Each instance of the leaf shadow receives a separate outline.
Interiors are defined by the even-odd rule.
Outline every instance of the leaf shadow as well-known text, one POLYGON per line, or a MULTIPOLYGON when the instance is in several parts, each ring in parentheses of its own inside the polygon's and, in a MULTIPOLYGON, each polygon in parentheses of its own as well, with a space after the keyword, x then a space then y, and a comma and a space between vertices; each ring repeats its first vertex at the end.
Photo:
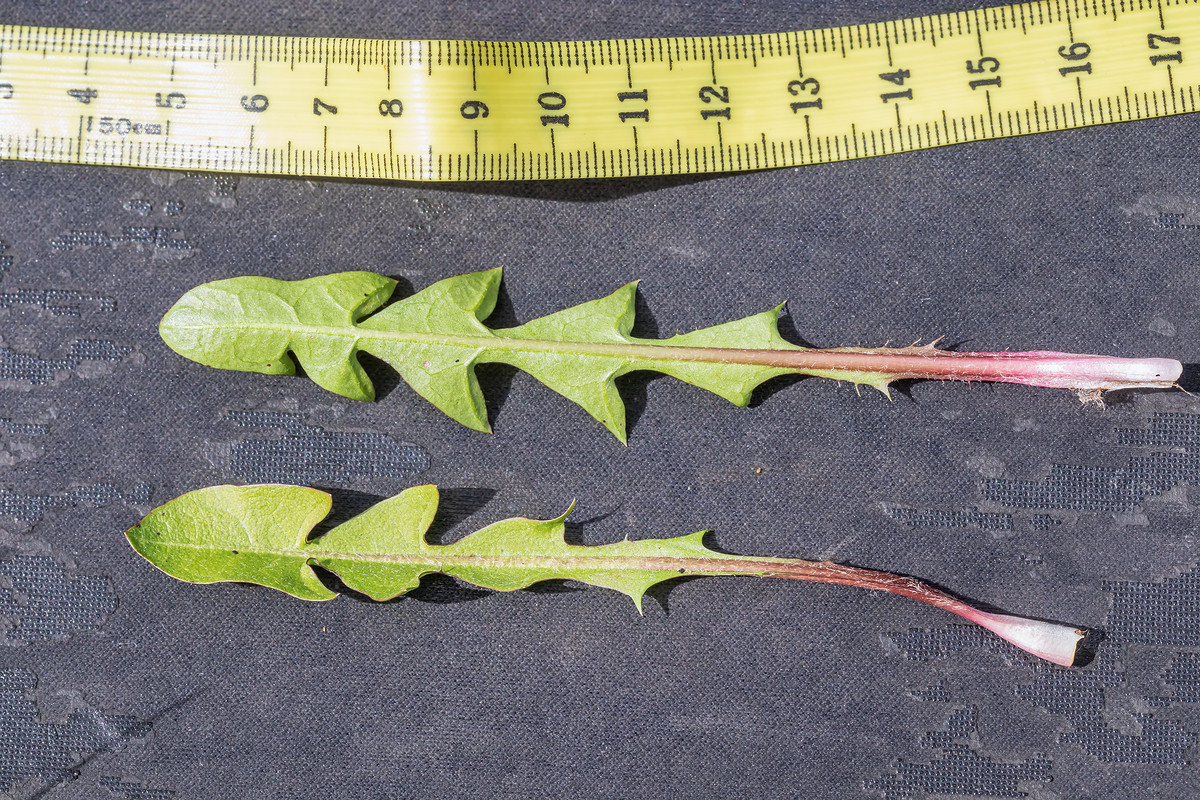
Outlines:
POLYGON ((781 313, 778 318, 778 329, 781 336, 790 343, 807 348, 812 348, 817 347, 813 343, 804 338, 799 332, 795 325, 795 321, 788 305, 785 305, 781 313))
POLYGON ((760 407, 776 394, 806 380, 810 380, 814 376, 794 374, 790 375, 783 375, 768 379, 753 389, 750 401, 746 407, 752 409, 760 407))
POLYGON ((1179 386, 1183 391, 1194 394, 1200 394, 1200 363, 1183 363, 1183 372, 1178 383, 1179 386))
POLYGON ((652 586, 645 592, 645 597, 655 602, 665 614, 670 615, 670 595, 678 588, 693 581, 702 580, 708 576, 681 576, 676 578, 670 578, 652 586))
POLYGON ((322 520, 316 524, 307 540, 312 541, 324 535, 337 526, 364 512, 386 498, 380 495, 337 487, 313 486, 318 490, 326 492, 332 496, 332 507, 330 513, 322 520))
POLYGON ((430 574, 422 577, 420 584, 405 595, 388 602, 396 602, 402 599, 437 605, 463 603, 482 599, 496 593, 492 590, 477 587, 442 574, 430 574))
MULTIPOLYGON (((474 373, 482 391, 488 420, 493 424, 500 413, 511 392, 513 383, 519 370, 511 365, 493 362, 485 362, 475 366, 474 373)), ((485 318, 484 323, 492 329, 504 329, 518 326, 519 324, 511 298, 506 287, 506 282, 501 281, 492 313, 485 318)))
POLYGON ((1077 646, 1073 667, 1080 667, 1087 666, 1097 657, 1100 645, 1108 638, 1107 632, 1101 629, 1089 629, 1077 646))
POLYGON ((367 320, 381 312, 389 306, 409 297, 418 291, 408 278, 399 274, 388 274, 384 273, 384 277, 388 278, 395 281, 396 285, 388 299, 377 309, 371 313, 358 318, 360 322, 367 320))
POLYGON ((390 396, 392 392, 405 383, 399 372, 382 359, 369 353, 360 352, 356 354, 359 361, 375 389, 375 401, 381 401, 390 396))
POLYGON ((889 392, 888 399, 895 399, 891 397, 891 393, 897 394, 903 397, 912 404, 917 404, 918 401, 914 394, 914 388, 918 385, 929 381, 918 379, 902 379, 893 382, 888 386, 889 392))
POLYGON ((496 494, 498 490, 482 487, 455 487, 439 489, 440 501, 438 511, 426 536, 427 541, 435 545, 441 545, 451 541, 451 531, 486 505, 496 494))
MULTIPOLYGON (((386 399, 396 388, 404 383, 399 371, 377 356, 360 351, 356 354, 359 361, 375 388, 376 401, 386 399)), ((396 281, 397 285, 388 301, 373 313, 359 318, 360 323, 374 316, 395 303, 414 294, 415 290, 411 282, 402 276, 386 275, 396 281)))
POLYGON ((483 394, 487 417, 491 425, 495 426, 498 417, 511 392, 513 384, 520 370, 508 364, 496 363, 486 363, 475 366, 475 373, 483 394))
POLYGON ((579 546, 586 546, 584 533, 586 526, 600 522, 617 513, 621 506, 619 505, 610 510, 588 518, 576 521, 568 518, 564 525, 564 540, 568 545, 579 546))
POLYGON ((500 329, 515 327, 521 324, 518 319, 510 296, 507 290, 506 281, 501 280, 497 293, 496 300, 492 311, 483 321, 489 328, 500 329))
MULTIPOLYGON (((637 370, 616 378, 615 385, 626 410, 626 434, 632 434, 648 405, 648 387, 652 382, 663 379, 667 375, 649 370, 637 370)), ((634 294, 634 322, 630 335, 636 338, 656 339, 660 338, 660 327, 656 317, 642 293, 639 291, 634 294)))
MULTIPOLYGON (((745 174, 741 172, 723 172, 704 175, 687 174, 622 178, 583 178, 571 180, 541 180, 508 182, 504 181, 438 184, 438 188, 459 193, 504 196, 515 198, 577 203, 602 203, 668 189, 699 184, 745 174)), ((416 184, 422 188, 427 188, 427 184, 416 184)))
POLYGON ((434 604, 452 604, 473 601, 490 595, 495 592, 461 582, 449 576, 438 573, 433 573, 422 576, 419 585, 405 593, 389 600, 377 601, 366 595, 349 587, 334 573, 318 565, 313 565, 313 570, 325 587, 355 602, 370 605, 387 605, 413 601, 434 604))
POLYGON ((584 584, 568 579, 547 579, 533 584, 518 591, 542 595, 567 594, 587 591, 588 587, 584 584))
POLYGON ((660 337, 660 327, 656 316, 640 290, 634 293, 634 320, 631 331, 632 336, 638 338, 651 338, 656 339, 660 337))
MULTIPOLYGON (((381 358, 369 353, 359 351, 354 356, 361 365, 375 390, 375 401, 380 401, 386 398, 398 387, 406 384, 399 372, 381 358)), ((288 354, 295 365, 294 377, 303 380, 312 380, 308 376, 303 364, 294 352, 289 349, 288 354)))
POLYGON ((699 184, 768 170, 746 170, 695 174, 681 174, 619 178, 578 178, 565 180, 483 181, 456 182, 450 181, 419 181, 343 178, 315 178, 295 176, 270 176, 272 180, 325 184, 351 184, 430 192, 439 191, 467 195, 480 195, 574 203, 596 203, 609 202, 646 193, 699 184))
POLYGON ((649 400, 648 388, 651 383, 667 378, 664 374, 646 370, 638 370, 619 377, 614 381, 625 408, 626 426, 627 437, 631 436, 636 429, 641 418, 648 406, 649 400))

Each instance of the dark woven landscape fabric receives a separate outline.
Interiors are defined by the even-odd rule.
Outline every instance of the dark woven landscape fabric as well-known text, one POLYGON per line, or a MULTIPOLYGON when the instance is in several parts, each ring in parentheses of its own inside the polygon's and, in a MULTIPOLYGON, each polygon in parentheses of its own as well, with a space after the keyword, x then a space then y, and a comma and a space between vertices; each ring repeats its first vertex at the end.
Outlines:
MULTIPOLYGON (((376 362, 377 403, 345 401, 306 380, 213 370, 175 356, 156 335, 159 317, 190 287, 246 273, 290 279, 360 268, 399 278, 403 294, 460 272, 506 267, 497 324, 508 325, 598 297, 639 278, 638 334, 665 336, 787 304, 787 336, 822 346, 944 340, 964 350, 1045 349, 1200 361, 1200 117, 1186 116, 813 167, 717 177, 461 186, 284 179, 0 162, 0 796, 145 800, 252 798, 1007 798, 1135 800, 1196 797, 1200 701, 1200 400, 1180 391, 1113 396, 1105 407, 1084 406, 1069 392, 1010 386, 915 383, 893 397, 817 379, 771 383, 746 410, 672 379, 635 376, 620 383, 633 423, 626 448, 581 410, 520 372, 480 369, 495 434, 477 434, 448 419, 376 362), (168 578, 133 553, 122 533, 152 507, 203 485, 256 482, 302 483, 331 490, 342 514, 421 482, 444 489, 435 538, 447 542, 505 516, 554 517, 575 500, 575 537, 585 544, 713 529, 712 543, 727 552, 820 558, 912 574, 1002 610, 1099 628, 1107 634, 1090 666, 1071 671, 1042 664, 948 614, 890 596, 823 585, 752 579, 693 579, 653 590, 641 617, 623 595, 562 582, 504 594, 438 578, 385 605, 347 596, 319 605, 246 584, 190 585, 168 578)), ((837 4, 826 0, 317 2, 7 0, 2 22, 138 30, 425 38, 564 39, 766 32, 864 22, 985 5, 948 0, 837 4)))

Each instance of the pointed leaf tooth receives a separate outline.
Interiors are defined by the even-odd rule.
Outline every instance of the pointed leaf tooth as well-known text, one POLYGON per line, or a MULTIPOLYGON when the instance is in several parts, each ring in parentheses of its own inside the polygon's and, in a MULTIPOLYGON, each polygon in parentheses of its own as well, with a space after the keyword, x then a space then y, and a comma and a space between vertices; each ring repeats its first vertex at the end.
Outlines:
POLYGON ((437 486, 427 485, 410 488, 373 506, 366 511, 339 525, 308 546, 313 559, 323 567, 337 574, 347 586, 376 600, 388 600, 415 588, 424 574, 436 571, 440 565, 424 539, 438 508, 437 486), (400 555, 404 559, 387 561, 372 558, 382 553, 400 555))
POLYGON ((645 591, 638 593, 628 593, 634 603, 637 612, 639 616, 644 616, 643 599, 644 601, 645 591))
MULTIPOLYGON (((639 369, 653 369, 714 393, 741 407, 748 405, 756 388, 768 379, 796 372, 785 368, 746 364, 719 363, 719 353, 712 353, 707 361, 680 361, 666 358, 635 367, 639 369)), ((774 308, 745 318, 674 336, 665 340, 633 340, 638 343, 669 347, 782 350, 804 350, 782 339, 778 331, 778 317, 784 305, 780 304, 774 308)))
POLYGON ((395 350, 385 345, 371 347, 371 351, 391 363, 410 387, 444 413, 465 426, 489 434, 492 430, 488 420, 485 400, 475 372, 475 362, 481 351, 465 352, 461 349, 435 346, 410 346, 405 348, 405 357, 394 360, 386 356, 395 350))
POLYGON ((578 353, 552 353, 516 348, 488 352, 487 359, 509 364, 530 374, 549 388, 582 407, 623 443, 627 440, 625 406, 614 381, 629 363, 627 358, 600 355, 586 350, 587 343, 627 344, 634 321, 634 307, 637 283, 631 282, 603 298, 578 305, 529 322, 515 328, 497 331, 497 336, 516 341, 554 341, 577 342, 585 345, 578 353))
POLYGON ((608 296, 574 306, 533 320, 517 327, 497 330, 496 335, 511 339, 542 341, 564 341, 586 343, 606 342, 623 344, 628 342, 628 335, 634 323, 634 310, 637 282, 631 282, 619 288, 608 296))
POLYGON ((628 428, 625 413, 625 409, 622 403, 619 418, 615 412, 611 418, 607 420, 599 420, 605 426, 608 431, 614 435, 621 445, 628 446, 628 428))
POLYGON ((938 336, 922 347, 922 349, 927 351, 936 352, 939 348, 940 343, 947 337, 943 334, 938 336))
POLYGON ((375 388, 358 359, 358 341, 353 338, 314 337, 293 337, 291 351, 304 369, 307 376, 321 387, 350 399, 370 401, 375 400, 375 388))
POLYGON ((615 381, 618 365, 580 355, 538 354, 538 357, 505 357, 504 361, 528 373, 553 391, 580 406, 591 416, 602 424, 624 444, 626 440, 626 410, 615 381))
POLYGON ((279 283, 292 288, 293 306, 299 319, 311 319, 329 315, 332 319, 347 324, 352 324, 374 312, 384 305, 394 292, 397 281, 369 271, 351 271, 297 281, 279 281, 279 283))
POLYGON ((573 513, 577 504, 577 501, 573 499, 569 504, 565 511, 557 517, 550 520, 550 522, 563 523, 563 538, 565 542, 565 525, 566 521, 573 513))
POLYGON ((564 542, 565 525, 562 519, 544 521, 521 518, 515 518, 494 523, 453 543, 444 546, 438 551, 446 555, 443 571, 447 574, 476 585, 501 591, 511 591, 527 587, 540 581, 571 576, 562 574, 562 568, 528 557, 559 553, 570 546, 564 542), (462 555, 476 557, 480 560, 454 563, 453 558, 462 555))
POLYGON ((467 336, 494 336, 493 332, 481 323, 494 310, 501 278, 501 268, 450 277, 437 282, 415 294, 391 305, 362 322, 359 327, 365 330, 389 333, 398 331, 467 336))

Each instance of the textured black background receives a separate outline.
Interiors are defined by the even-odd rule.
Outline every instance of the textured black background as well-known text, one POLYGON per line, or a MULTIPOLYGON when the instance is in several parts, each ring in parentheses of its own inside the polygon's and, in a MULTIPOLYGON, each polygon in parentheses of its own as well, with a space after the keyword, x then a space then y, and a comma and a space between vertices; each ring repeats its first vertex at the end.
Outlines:
MULTIPOLYGON (((1084 407, 1069 393, 1009 386, 918 384, 894 399, 815 379, 773 386, 746 410, 667 378, 623 383, 634 422, 626 449, 583 412, 521 373, 482 370, 496 434, 475 434, 441 415, 380 367, 380 402, 347 402, 304 380, 209 370, 174 355, 157 339, 156 321, 182 292, 204 281, 250 273, 291 279, 354 268, 382 271, 414 289, 465 270, 507 267, 499 323, 530 319, 643 279, 639 332, 664 335, 751 314, 786 299, 795 335, 822 346, 937 337, 970 349, 1053 349, 1200 360, 1200 177, 1194 165, 1200 118, 1183 117, 801 169, 708 178, 463 187, 233 177, 0 162, 0 795, 139 799, 256 797, 975 797, 1098 798, 1195 797, 1200 708, 1200 581, 1195 533, 1200 456, 1200 400, 1179 392, 1113 398, 1107 408, 1084 407), (888 596, 818 585, 707 578, 656 591, 641 619, 622 595, 565 584, 501 595, 437 579, 397 602, 307 604, 255 586, 179 584, 136 557, 121 533, 151 507, 201 485, 282 480, 331 488, 347 509, 425 481, 445 489, 438 535, 450 539, 507 515, 554 516, 576 497, 582 542, 715 529, 715 544, 736 552, 826 558, 915 574, 1004 609, 1102 628, 1109 634, 1092 665, 1072 672, 1040 664, 948 615, 888 596)), ((330 2, 7 1, 4 22, 151 30, 319 35, 548 39, 759 32, 870 21, 971 7, 962 0, 852 4, 822 0, 330 2)))

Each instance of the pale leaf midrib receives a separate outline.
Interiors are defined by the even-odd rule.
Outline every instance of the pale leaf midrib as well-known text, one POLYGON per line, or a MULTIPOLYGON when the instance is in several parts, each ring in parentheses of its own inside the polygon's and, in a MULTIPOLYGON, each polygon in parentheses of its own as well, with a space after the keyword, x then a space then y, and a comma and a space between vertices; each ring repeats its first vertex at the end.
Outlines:
POLYGON ((584 342, 569 340, 526 339, 504 336, 505 329, 496 330, 492 336, 477 336, 400 331, 394 332, 350 326, 344 327, 308 325, 297 323, 235 323, 209 324, 200 325, 169 325, 166 329, 195 331, 214 330, 243 330, 254 329, 308 335, 456 347, 479 351, 530 353, 576 354, 633 361, 655 361, 741 364, 783 369, 801 369, 806 365, 778 363, 819 352, 792 345, 778 349, 679 346, 631 337, 628 343, 584 342))
POLYGON ((795 560, 721 554, 710 556, 619 556, 589 552, 594 548, 575 545, 585 552, 566 555, 541 555, 500 556, 463 553, 431 554, 397 553, 351 553, 293 548, 224 547, 184 542, 168 542, 154 541, 155 546, 182 549, 204 553, 224 552, 301 559, 308 563, 320 564, 325 561, 355 561, 424 568, 439 571, 466 567, 499 569, 562 570, 578 569, 656 572, 677 572, 682 568, 689 574, 759 574, 770 570, 770 565, 786 566, 802 563, 795 560), (746 569, 752 565, 760 566, 764 569, 746 569))

